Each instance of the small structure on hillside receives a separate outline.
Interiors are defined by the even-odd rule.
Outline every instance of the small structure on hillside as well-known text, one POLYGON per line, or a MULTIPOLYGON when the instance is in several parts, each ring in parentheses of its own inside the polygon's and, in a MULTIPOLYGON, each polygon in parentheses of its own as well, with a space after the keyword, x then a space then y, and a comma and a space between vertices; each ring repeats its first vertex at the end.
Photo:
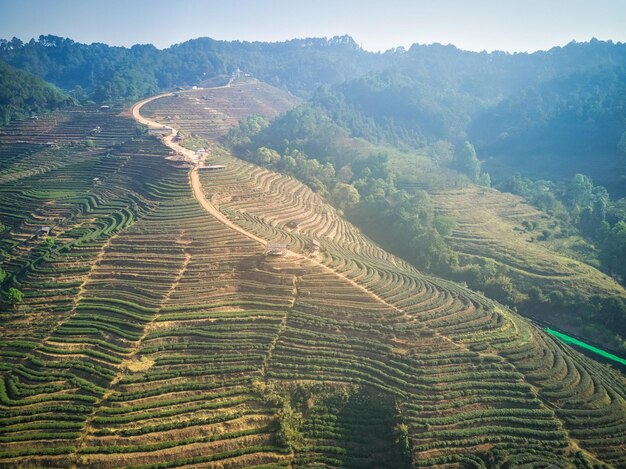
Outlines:
POLYGON ((298 227, 299 225, 298 221, 292 220, 286 224, 286 227, 290 229, 294 229, 298 227))
POLYGON ((102 130, 100 126, 97 126, 89 131, 91 135, 100 134, 102 130))
POLYGON ((100 107, 100 111, 105 111, 110 110, 110 106, 108 105, 103 105, 101 106, 100 107))
POLYGON ((267 243, 265 254, 267 256, 282 256, 286 254, 287 250, 287 245, 283 243, 267 243))
POLYGON ((313 239, 307 244, 307 248, 311 253, 315 254, 319 252, 321 247, 320 244, 321 243, 317 240, 313 239))
POLYGON ((208 165, 206 166, 202 166, 198 168, 199 170, 210 171, 217 171, 225 169, 227 167, 224 165, 208 165))
POLYGON ((36 115, 32 115, 30 119, 35 121, 39 120, 39 117, 36 115))
POLYGON ((179 132, 172 138, 173 143, 174 142, 181 142, 183 141, 183 137, 179 130, 179 132))
POLYGON ((35 234, 37 238, 38 237, 47 236, 49 235, 51 231, 51 227, 49 226, 43 226, 39 228, 38 228, 35 234))

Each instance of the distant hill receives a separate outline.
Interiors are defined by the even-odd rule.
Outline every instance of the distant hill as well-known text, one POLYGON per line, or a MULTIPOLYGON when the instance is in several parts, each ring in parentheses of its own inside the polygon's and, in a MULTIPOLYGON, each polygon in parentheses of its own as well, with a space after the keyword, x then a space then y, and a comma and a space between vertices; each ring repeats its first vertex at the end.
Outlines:
POLYGON ((130 48, 114 47, 103 44, 81 44, 66 38, 48 35, 25 43, 18 39, 0 41, 0 58, 14 66, 35 74, 66 90, 72 90, 77 97, 97 100, 134 99, 177 86, 195 85, 217 75, 232 73, 238 69, 274 85, 289 89, 293 94, 308 95, 322 84, 338 83, 355 78, 368 71, 390 65, 393 54, 374 54, 363 50, 348 35, 329 39, 311 38, 272 43, 230 41, 219 41, 208 38, 194 39, 160 51, 151 45, 136 45, 130 48))
POLYGON ((457 145, 468 139, 475 145, 481 159, 486 160, 485 169, 502 178, 518 171, 528 176, 552 179, 569 179, 576 173, 590 174, 597 183, 605 185, 614 196, 626 196, 624 164, 626 157, 626 45, 594 40, 588 43, 575 43, 531 54, 481 53, 462 51, 452 46, 418 45, 395 57, 393 66, 344 83, 319 90, 313 100, 337 122, 350 130, 353 136, 419 149, 442 139, 457 145))
POLYGON ((414 45, 408 50, 400 48, 381 53, 366 52, 349 36, 298 39, 273 43, 195 39, 160 50, 151 45, 136 45, 130 48, 78 43, 69 39, 48 35, 25 43, 18 39, 0 41, 0 59, 15 67, 37 75, 83 101, 90 99, 97 101, 134 100, 169 88, 197 85, 239 71, 303 97, 314 96, 314 102, 354 136, 407 148, 421 148, 440 140, 458 144, 470 139, 488 171, 503 179, 518 170, 527 176, 554 179, 569 178, 578 172, 591 175, 596 183, 606 186, 613 196, 626 196, 624 164, 626 154, 626 45, 594 40, 532 53, 476 52, 464 51, 450 45, 414 45))
POLYGON ((13 68, 0 60, 0 125, 5 125, 13 120, 25 118, 48 111, 64 107, 72 102, 71 98, 40 78, 29 73, 13 68))

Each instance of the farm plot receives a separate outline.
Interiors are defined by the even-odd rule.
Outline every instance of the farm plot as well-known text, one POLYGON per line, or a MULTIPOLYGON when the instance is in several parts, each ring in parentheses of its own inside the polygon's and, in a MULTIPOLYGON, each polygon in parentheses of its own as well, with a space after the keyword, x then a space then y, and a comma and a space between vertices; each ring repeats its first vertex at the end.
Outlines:
POLYGON ((625 435, 620 433, 603 447, 595 433, 606 435, 624 425, 623 379, 566 347, 562 347, 512 313, 452 283, 426 277, 377 247, 341 218, 316 195, 293 179, 272 173, 223 155, 215 161, 228 169, 201 174, 206 192, 225 215, 246 229, 265 239, 288 243, 289 249, 311 257, 378 296, 388 307, 376 313, 338 292, 341 282, 319 278, 307 289, 307 275, 299 283, 300 294, 283 335, 278 341, 268 372, 273 379, 327 380, 363 384, 395 395, 410 433, 416 466, 448 463, 477 464, 476 455, 483 451, 506 457, 518 464, 533 464, 550 454, 555 463, 572 449, 563 428, 576 434, 581 446, 612 463, 621 464, 625 435), (603 416, 609 423, 587 432, 565 407, 572 405, 603 416), (559 349, 555 355, 570 368, 555 360, 546 360, 544 347, 559 349), (311 239, 318 239, 322 251, 313 255, 307 249, 311 239), (541 369, 542 373, 530 373, 530 363, 541 369))
POLYGON ((294 107, 299 101, 296 97, 261 82, 252 79, 236 80, 231 86, 193 90, 175 93, 171 96, 161 98, 145 105, 141 111, 143 116, 168 126, 174 127, 186 136, 193 134, 206 139, 212 140, 225 135, 229 128, 238 125, 239 119, 252 114, 260 114, 273 119, 279 114, 294 107))
POLYGON ((252 388, 253 380, 262 379, 266 360, 293 300, 294 272, 301 268, 296 265, 273 268, 264 264, 262 246, 233 231, 207 215, 197 203, 189 197, 145 218, 159 220, 160 224, 181 231, 174 243, 185 257, 184 266, 161 307, 151 321, 133 352, 122 364, 122 370, 111 391, 96 413, 79 453, 84 462, 112 467, 129 464, 164 467, 172 467, 191 462, 223 461, 233 467, 283 461, 286 450, 275 442, 276 418, 272 408, 263 402, 252 388))
MULTIPOLYGON (((453 283, 427 277, 379 248, 346 222, 306 187, 290 178, 246 164, 215 149, 209 163, 226 166, 222 171, 200 173, 206 196, 229 218, 247 231, 269 241, 286 243, 297 256, 310 258, 312 272, 300 276, 297 285, 298 294, 273 349, 265 374, 269 384, 294 381, 351 384, 390 396, 397 412, 393 419, 406 425, 413 466, 484 466, 488 461, 530 467, 551 462, 560 465, 568 460, 576 466, 593 457, 622 466, 625 436, 619 430, 624 424, 624 378, 569 349, 558 344, 513 313, 453 283), (583 414, 603 423, 588 432, 581 423, 583 414), (566 410, 570 399, 580 414, 566 410), (320 249, 311 249, 311 240, 319 241, 320 249), (578 443, 571 440, 567 432, 576 432, 578 443), (598 435, 611 435, 602 446, 598 435), (590 452, 581 454, 578 445, 590 452)), ((295 452, 295 460, 305 464, 350 465, 345 448, 347 432, 338 432, 333 440, 313 441, 307 417, 319 417, 314 406, 302 408, 305 447, 295 452)), ((170 109, 166 102, 159 100, 150 103, 167 114, 170 109)))
MULTIPOLYGON (((189 188, 189 168, 164 159, 169 153, 156 139, 138 136, 115 144, 98 143, 94 166, 80 166, 83 159, 68 150, 68 163, 37 174, 24 174, 10 185, 24 206, 5 218, 10 229, 4 257, 14 280, 27 292, 27 300, 2 323, 2 376, 0 380, 0 462, 1 466, 182 467, 530 467, 583 467, 601 463, 625 466, 626 391, 623 377, 560 344, 512 312, 456 284, 425 276, 371 242, 308 188, 294 180, 234 159, 216 147, 210 158, 224 170, 199 172, 205 197, 241 230, 208 213, 189 188), (28 205, 19 190, 53 189, 45 174, 66 174, 65 194, 45 195, 50 203, 28 205), (50 212, 61 218, 53 246, 26 239, 31 226, 40 226, 50 212), (265 256, 265 245, 244 233, 269 241, 288 244, 284 256, 265 256), (102 173, 107 183, 79 184, 102 173), (40 206, 36 223, 31 207, 40 206)), ((35 156, 32 143, 25 142, 6 167, 35 156)), ((170 115, 172 102, 164 98, 150 102, 156 112, 170 115)))
MULTIPOLYGON (((154 275, 162 260, 156 254, 157 264, 147 258, 136 262, 138 252, 125 252, 123 233, 145 214, 154 210, 164 198, 171 197, 187 184, 184 171, 175 174, 164 159, 168 152, 154 139, 122 140, 136 134, 131 120, 109 116, 110 121, 126 130, 99 141, 104 148, 86 153, 83 146, 58 144, 58 155, 34 148, 34 144, 3 143, 4 155, 11 155, 3 173, 20 176, 2 184, 6 209, 1 218, 8 230, 3 235, 3 267, 10 271, 12 284, 25 291, 25 301, 16 308, 3 312, 0 353, 3 375, 0 381, 0 418, 2 422, 0 449, 3 464, 22 464, 26 456, 34 464, 70 464, 68 456, 74 449, 93 406, 97 403, 129 348, 161 293, 154 275), (46 156, 64 161, 53 169, 27 174, 20 168, 28 168, 26 160, 36 156, 44 161, 46 156), (43 223, 53 227, 48 240, 32 236, 43 223), (136 261, 134 273, 125 263, 136 261)), ((31 133, 8 127, 3 133, 27 138, 31 133)), ((88 119, 87 124, 77 125, 77 134, 93 125, 88 119)), ((55 136, 50 128, 48 138, 55 136)))
MULTIPOLYGON (((492 261, 514 280, 514 284, 522 291, 527 291, 530 286, 539 284, 546 295, 553 292, 582 294, 588 296, 597 295, 626 297, 626 291, 614 280, 589 265, 560 254, 559 239, 544 240, 543 230, 554 224, 554 220, 525 203, 519 197, 484 188, 471 188, 443 191, 432 194, 433 203, 439 212, 456 220, 458 225, 447 239, 452 249, 459 253, 462 263, 492 261)), ((561 244, 567 243, 566 238, 561 244)))

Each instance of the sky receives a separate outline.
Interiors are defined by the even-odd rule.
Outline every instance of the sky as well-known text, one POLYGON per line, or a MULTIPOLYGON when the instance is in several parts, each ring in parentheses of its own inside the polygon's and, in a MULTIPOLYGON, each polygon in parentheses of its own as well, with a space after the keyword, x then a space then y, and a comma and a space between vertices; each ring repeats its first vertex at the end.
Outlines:
POLYGON ((461 49, 479 51, 503 50, 510 52, 545 50, 575 40, 581 42, 594 38, 626 43, 626 0, 312 0, 77 0, 0 0, 0 38, 9 39, 15 36, 25 41, 43 34, 68 37, 78 42, 130 46, 137 43, 151 43, 161 49, 196 37, 209 37, 222 40, 273 41, 307 37, 327 37, 349 34, 366 50, 381 51, 401 46, 408 48, 413 43, 428 44, 436 42, 455 45, 461 49))

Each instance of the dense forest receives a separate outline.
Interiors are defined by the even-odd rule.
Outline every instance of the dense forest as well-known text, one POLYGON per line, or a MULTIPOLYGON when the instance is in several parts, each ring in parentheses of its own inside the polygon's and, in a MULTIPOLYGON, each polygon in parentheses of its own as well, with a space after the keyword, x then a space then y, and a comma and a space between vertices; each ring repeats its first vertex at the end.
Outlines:
POLYGON ((594 40, 589 43, 572 43, 566 46, 532 54, 476 53, 461 51, 452 46, 413 46, 391 67, 348 82, 320 89, 313 100, 355 136, 375 141, 420 148, 440 139, 459 145, 465 140, 471 141, 485 161, 485 169, 497 177, 505 179, 517 170, 533 178, 566 179, 577 173, 589 174, 616 196, 626 196, 626 174, 623 169, 626 156, 626 46, 594 40))
POLYGON ((0 125, 5 125, 13 120, 31 117, 36 118, 37 114, 66 106, 74 102, 71 98, 40 78, 29 73, 13 68, 0 60, 0 125))
POLYGON ((130 48, 78 43, 66 38, 44 35, 26 42, 16 38, 0 41, 0 59, 17 68, 38 76, 64 90, 81 101, 135 100, 164 89, 199 84, 218 75, 230 74, 237 69, 303 97, 311 97, 335 121, 355 136, 399 146, 420 148, 441 140, 457 145, 467 140, 474 144, 487 170, 502 182, 517 170, 529 178, 568 179, 578 173, 588 174, 617 198, 626 195, 624 165, 626 158, 626 45, 594 40, 532 53, 474 52, 462 51, 453 46, 415 44, 410 49, 396 48, 380 54, 362 50, 349 35, 329 39, 309 38, 274 43, 227 41, 199 38, 161 50, 151 45, 136 45, 130 48))
POLYGON ((307 95, 323 84, 338 83, 359 76, 369 70, 384 68, 395 54, 374 54, 364 51, 348 35, 329 39, 298 39, 277 43, 219 41, 208 38, 195 39, 160 50, 151 45, 136 45, 130 48, 114 47, 97 43, 88 45, 75 42, 70 39, 49 35, 25 43, 17 38, 0 41, 0 58, 13 66, 37 75, 85 100, 107 101, 120 99, 133 100, 171 87, 195 85, 216 75, 229 74, 238 68, 274 85, 285 87, 297 94, 307 95))

